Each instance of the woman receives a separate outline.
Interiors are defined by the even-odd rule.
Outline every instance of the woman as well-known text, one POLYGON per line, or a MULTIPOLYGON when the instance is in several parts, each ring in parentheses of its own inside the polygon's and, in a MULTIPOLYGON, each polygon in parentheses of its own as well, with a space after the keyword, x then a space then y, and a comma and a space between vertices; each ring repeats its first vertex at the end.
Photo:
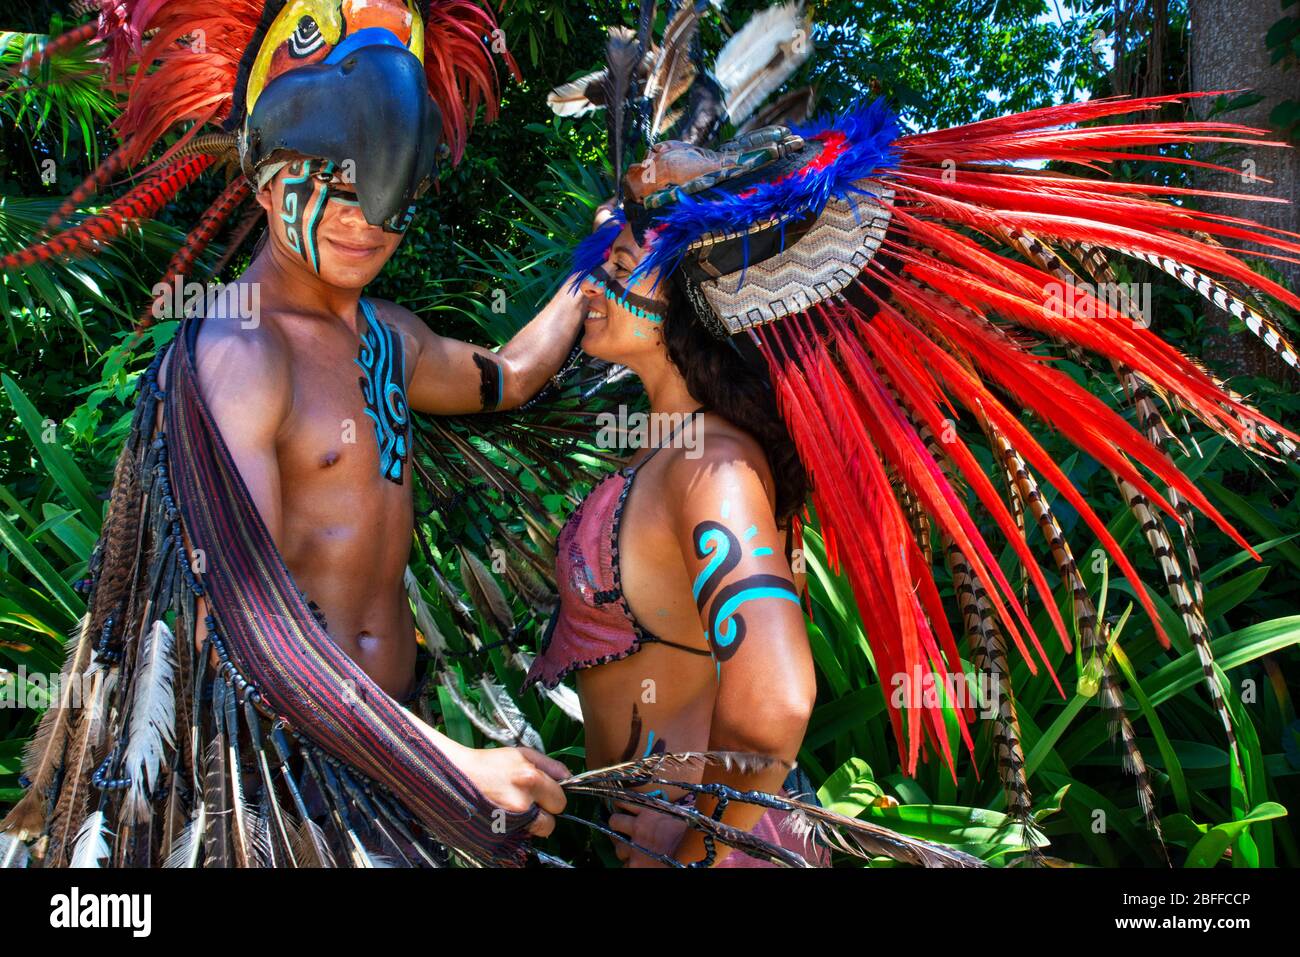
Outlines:
MULTIPOLYGON (((587 764, 595 768, 655 753, 713 750, 754 752, 794 762, 817 692, 799 597, 804 582, 791 571, 791 554, 798 546, 793 519, 803 506, 808 483, 765 377, 696 323, 687 307, 649 277, 625 287, 645 252, 624 224, 604 263, 580 284, 589 304, 581 346, 588 354, 630 368, 647 389, 651 422, 676 424, 655 428, 662 444, 637 450, 624 468, 602 480, 570 517, 558 541, 557 577, 562 603, 548 639, 526 680, 552 687, 574 671, 585 721, 587 764)), ((611 815, 608 825, 637 844, 687 864, 707 858, 701 833, 664 814, 627 807, 611 815)), ((811 858, 813 848, 782 825, 786 813, 733 804, 722 820, 811 858)), ((703 769, 703 780, 743 789, 802 791, 788 778, 785 764, 754 772, 711 766, 703 769)), ((720 845, 714 849, 715 867, 776 866, 720 845)), ((633 867, 663 863, 616 842, 617 855, 633 867)))
MULTIPOLYGON (((1300 353, 1257 304, 1260 292, 1298 310, 1300 296, 1250 269, 1231 248, 1243 240, 1282 258, 1300 255, 1300 244, 1245 219, 1201 213, 1183 200, 1198 191, 1069 174, 1129 156, 1132 147, 1171 146, 1170 163, 1206 139, 1268 147, 1258 131, 1222 122, 1112 122, 1125 114, 1158 110, 1186 96, 1069 103, 943 130, 906 134, 886 101, 861 99, 836 115, 805 123, 810 91, 794 91, 755 114, 807 53, 806 26, 795 4, 764 16, 756 29, 786 53, 752 57, 752 21, 723 48, 712 70, 679 69, 693 8, 680 4, 659 48, 619 27, 610 29, 605 68, 556 89, 549 102, 563 116, 604 110, 620 206, 574 256, 591 306, 583 344, 593 354, 628 365, 645 383, 653 412, 686 413, 705 406, 702 454, 647 450, 592 492, 561 538, 559 620, 529 679, 552 682, 577 669, 592 765, 655 751, 736 748, 789 760, 796 753, 814 690, 790 566, 805 492, 829 560, 851 585, 904 774, 934 755, 956 781, 960 748, 974 754, 977 710, 995 723, 990 756, 1026 841, 1039 843, 1009 669, 1016 658, 1053 680, 1076 640, 1137 783, 1140 802, 1157 834, 1156 803, 1108 651, 1108 633, 1052 503, 1059 496, 1123 575, 1166 648, 1165 622, 1123 545, 1026 423, 1045 425, 1111 474, 1142 531, 1201 664, 1236 773, 1242 773, 1226 690, 1215 667, 1189 528, 1196 509, 1244 548, 1246 542, 1172 458, 1179 441, 1162 408, 1183 412, 1245 451, 1300 460, 1300 435, 1261 414, 1157 333, 1138 296, 1118 292, 1121 263, 1146 262, 1237 317, 1288 363, 1300 369, 1300 353), (1124 386, 1140 429, 1061 368, 1058 357, 1097 356, 1124 386), (1001 549, 1031 582, 1057 642, 1042 642, 1001 549), (625 155, 648 146, 647 158, 624 171, 625 155), (710 150, 727 124, 745 132, 710 150), (1064 607, 1042 566, 1065 590, 1064 607)), ((660 815, 616 813, 614 830, 688 862, 711 861, 698 834, 682 836, 660 815)), ((781 773, 707 768, 705 778, 767 788, 781 773)), ((723 821, 763 828, 758 811, 726 806, 723 821)))

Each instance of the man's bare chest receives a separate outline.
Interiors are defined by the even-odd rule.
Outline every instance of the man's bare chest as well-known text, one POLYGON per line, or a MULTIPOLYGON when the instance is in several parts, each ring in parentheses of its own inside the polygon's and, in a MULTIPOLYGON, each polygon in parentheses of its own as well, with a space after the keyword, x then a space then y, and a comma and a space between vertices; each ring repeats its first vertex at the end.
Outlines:
POLYGON ((292 408, 277 441, 285 492, 291 492, 290 484, 342 486, 390 501, 410 501, 411 422, 406 399, 407 374, 404 345, 398 333, 377 323, 371 329, 362 324, 363 341, 295 345, 293 360, 292 408))

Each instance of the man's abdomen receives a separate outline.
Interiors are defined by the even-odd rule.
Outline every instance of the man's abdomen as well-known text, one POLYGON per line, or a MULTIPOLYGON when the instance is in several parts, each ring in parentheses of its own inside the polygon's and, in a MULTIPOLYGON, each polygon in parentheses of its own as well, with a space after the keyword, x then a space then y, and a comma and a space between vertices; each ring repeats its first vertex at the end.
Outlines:
POLYGON ((283 522, 286 564, 309 601, 314 601, 324 615, 328 633, 387 693, 401 699, 411 687, 416 650, 414 626, 402 579, 411 552, 413 516, 409 490, 383 481, 387 488, 349 489, 330 482, 313 484, 316 488, 286 489, 283 522))

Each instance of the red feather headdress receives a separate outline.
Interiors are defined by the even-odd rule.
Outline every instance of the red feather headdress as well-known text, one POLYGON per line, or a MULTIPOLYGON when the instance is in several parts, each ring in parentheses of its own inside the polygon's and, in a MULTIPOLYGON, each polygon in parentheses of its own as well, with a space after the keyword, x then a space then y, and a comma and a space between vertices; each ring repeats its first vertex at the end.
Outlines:
MULTIPOLYGON (((1254 551, 1170 457, 1179 444, 1165 416, 1186 424, 1188 415, 1255 454, 1300 461, 1299 436, 1258 412, 1193 359, 1159 337, 1138 303, 1108 293, 1120 285, 1111 258, 1151 264, 1236 316, 1295 368, 1300 360, 1259 299, 1260 293, 1300 310, 1300 297, 1250 269, 1230 243, 1256 243, 1262 257, 1297 262, 1300 236, 1175 203, 1217 192, 1088 178, 1016 164, 1066 162, 1097 172, 1122 159, 1219 167, 1175 154, 1188 145, 1231 143, 1281 148, 1261 131, 1225 122, 1160 122, 1077 127, 1211 93, 1137 100, 1113 98, 1046 108, 930 133, 903 136, 883 102, 861 103, 830 120, 753 129, 713 151, 693 99, 666 142, 629 170, 615 223, 627 222, 647 250, 631 281, 656 274, 689 302, 699 322, 765 363, 784 419, 806 470, 830 561, 852 584, 906 771, 913 774, 928 745, 956 776, 949 708, 968 750, 974 709, 961 702, 899 707, 891 694, 900 678, 948 689, 964 684, 964 666, 935 577, 935 545, 948 565, 975 672, 996 687, 996 758, 1012 811, 1028 825, 1031 808, 1009 675, 1011 643, 1034 675, 1043 669, 1061 689, 1022 600, 999 564, 992 530, 1014 554, 1064 649, 1073 641, 1032 544, 1040 538, 1069 597, 1075 634, 1138 783, 1140 803, 1159 833, 1152 794, 1107 648, 1109 637, 1051 505, 1047 487, 1074 509, 1127 579, 1165 648, 1170 642, 1146 585, 1105 522, 1021 419, 1027 410, 1111 473, 1154 555, 1167 591, 1195 647, 1238 774, 1241 760, 1211 649, 1192 535, 1194 509, 1253 555, 1254 551), (1060 353, 1086 364, 1091 353, 1117 375, 1138 414, 1137 428, 1056 366, 1060 353), (1000 483, 989 477, 974 450, 973 433, 991 450, 1000 483), (1182 548, 1176 548, 1165 522, 1178 527, 1182 548), (1134 151, 1151 147, 1173 147, 1175 155, 1134 151), (637 180, 655 190, 641 197, 637 180)), ((556 112, 574 114, 595 106, 618 108, 592 74, 551 94, 556 112)), ((620 227, 610 224, 575 250, 575 273, 583 277, 604 257, 620 227)), ((652 75, 667 55, 651 53, 652 75)), ((1244 201, 1283 200, 1228 194, 1244 201)))
MULTIPOLYGON (((25 70, 68 44, 102 42, 109 79, 126 95, 125 107, 114 126, 122 144, 76 189, 42 231, 50 235, 71 212, 120 173, 144 165, 165 137, 179 130, 183 133, 158 160, 143 169, 143 181, 99 214, 73 228, 0 258, 0 271, 25 268, 58 255, 76 255, 117 237, 128 223, 152 217, 182 189, 221 159, 223 168, 235 155, 235 139, 229 122, 242 116, 243 107, 235 102, 242 70, 263 39, 258 30, 268 4, 255 0, 98 0, 99 20, 51 40, 41 52, 18 67, 25 70)), ((430 94, 442 113, 444 139, 455 163, 462 158, 468 131, 481 105, 488 122, 498 117, 500 84, 492 53, 498 50, 511 73, 519 79, 518 67, 505 47, 487 38, 499 36, 493 13, 469 0, 424 0, 422 6, 424 39, 423 58, 430 94)), ((244 208, 250 189, 233 182, 207 211, 180 249, 165 280, 172 280, 175 265, 192 262, 228 219, 244 208)))

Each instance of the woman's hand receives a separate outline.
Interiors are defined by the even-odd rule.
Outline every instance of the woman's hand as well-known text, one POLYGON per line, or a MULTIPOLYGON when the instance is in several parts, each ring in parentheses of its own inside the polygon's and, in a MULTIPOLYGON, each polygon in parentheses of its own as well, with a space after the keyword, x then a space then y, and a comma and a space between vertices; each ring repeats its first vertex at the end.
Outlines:
MULTIPOLYGON (((687 827, 684 820, 643 808, 620 805, 624 810, 610 815, 608 824, 611 829, 628 837, 639 845, 668 856, 676 849, 687 827)), ((668 865, 637 851, 620 841, 615 841, 615 855, 628 867, 645 868, 664 867, 668 865)))

